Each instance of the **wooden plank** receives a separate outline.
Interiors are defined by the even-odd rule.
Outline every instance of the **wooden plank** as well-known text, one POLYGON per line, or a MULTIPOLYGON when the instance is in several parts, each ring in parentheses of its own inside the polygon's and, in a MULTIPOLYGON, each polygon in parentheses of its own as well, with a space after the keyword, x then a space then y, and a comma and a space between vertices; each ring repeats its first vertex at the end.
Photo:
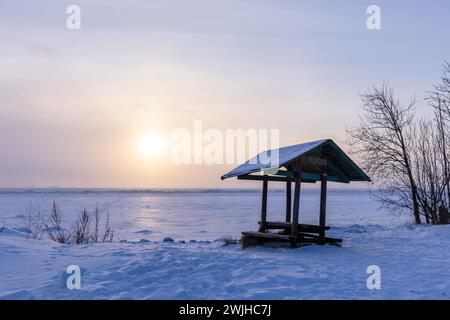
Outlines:
POLYGON ((261 216, 261 224, 260 231, 263 232, 265 231, 267 214, 267 203, 268 185, 268 181, 267 176, 264 176, 262 193, 262 197, 261 216))
MULTIPOLYGON (((266 221, 266 228, 269 229, 291 229, 292 225, 292 223, 286 222, 281 222, 275 221, 277 222, 270 221, 266 221)), ((321 230, 329 230, 331 226, 323 226, 304 224, 298 224, 298 230, 299 232, 303 230, 313 230, 310 232, 318 232, 321 230)), ((261 225, 261 222, 260 221, 257 223, 261 225)))
POLYGON ((291 236, 272 233, 253 232, 247 231, 249 232, 242 232, 243 235, 257 238, 274 239, 282 240, 286 241, 290 241, 291 240, 291 236))
MULTIPOLYGON (((328 164, 329 169, 336 174, 339 181, 334 181, 336 182, 349 183, 350 181, 350 180, 344 172, 336 165, 333 162, 329 161, 328 164)), ((328 179, 327 179, 329 181, 333 181, 328 179)), ((333 175, 332 177, 334 177, 333 175)))
POLYGON ((296 164, 295 180, 294 193, 294 204, 292 222, 291 234, 294 238, 298 236, 298 234, 299 210, 300 199, 301 183, 301 166, 302 164, 300 159, 297 159, 296 164))
POLYGON ((313 156, 305 156, 301 159, 303 159, 303 161, 308 163, 316 165, 320 167, 326 165, 327 160, 321 157, 313 156))
MULTIPOLYGON (((333 166, 336 168, 335 171, 338 175, 328 175, 327 178, 328 181, 345 183, 349 183, 349 179, 345 175, 337 166, 333 166)), ((320 181, 321 179, 321 173, 302 172, 301 176, 302 182, 307 181, 320 181)), ((295 173, 291 171, 283 170, 278 170, 275 175, 276 176, 281 176, 289 178, 293 179, 290 181, 295 181, 295 173)), ((325 159, 319 163, 324 163, 325 159)))
MULTIPOLYGON (((256 175, 246 174, 244 175, 237 176, 238 181, 239 180, 246 180, 259 181, 263 181, 265 176, 261 175, 256 175)), ((268 177, 268 181, 277 182, 284 182, 289 181, 294 182, 295 180, 296 179, 292 178, 281 176, 266 176, 268 177)), ((302 182, 305 183, 316 183, 317 180, 314 179, 302 178, 302 182)))
MULTIPOLYGON (((323 228, 326 224, 326 209, 327 189, 327 182, 326 175, 322 173, 321 177, 321 181, 320 202, 320 210, 319 225, 323 228)), ((323 239, 325 236, 325 230, 321 230, 320 235, 323 239)))
POLYGON ((311 237, 311 238, 304 237, 299 239, 299 243, 303 243, 320 244, 336 244, 338 245, 342 243, 342 239, 325 237, 324 239, 316 238, 311 237))
MULTIPOLYGON (((241 175, 237 176, 237 179, 240 180, 245 180, 262 181, 264 180, 264 176, 260 175, 256 175, 246 174, 245 175, 241 175)), ((268 181, 279 182, 284 182, 292 179, 286 177, 272 176, 266 176, 268 180, 268 181)))
POLYGON ((295 177, 295 173, 291 171, 285 170, 278 170, 275 175, 280 176, 282 176, 292 178, 293 181, 295 177))
POLYGON ((315 243, 322 243, 320 242, 331 243, 340 243, 344 240, 338 238, 324 237, 324 239, 323 240, 320 236, 312 234, 304 233, 299 232, 299 234, 300 238, 307 239, 312 239, 319 240, 315 243))
POLYGON ((299 233, 297 237, 293 237, 289 235, 285 235, 273 233, 269 233, 255 232, 248 231, 246 232, 242 232, 243 236, 259 240, 268 240, 268 241, 272 240, 290 242, 292 243, 293 239, 297 244, 305 243, 312 244, 321 244, 325 243, 330 244, 340 244, 342 241, 342 239, 335 238, 325 237, 325 239, 320 239, 318 236, 304 233, 299 233))
MULTIPOLYGON (((320 181, 320 174, 318 173, 303 173, 302 175, 302 179, 307 179, 316 181, 320 181)), ((345 179, 339 176, 332 175, 328 175, 327 178, 328 181, 335 182, 346 183, 350 182, 346 178, 345 179)))
MULTIPOLYGON (((320 180, 320 174, 314 173, 308 173, 304 172, 301 176, 301 183, 315 183, 320 180)), ((278 170, 277 175, 272 176, 268 176, 268 181, 279 182, 287 182, 285 181, 295 182, 295 178, 293 178, 288 176, 278 175, 279 171, 278 170)), ((264 175, 258 175, 247 174, 238 176, 237 177, 238 180, 242 180, 263 181, 264 179, 264 175)), ((328 181, 335 182, 348 183, 348 179, 344 179, 338 176, 328 175, 327 178, 328 181)))
POLYGON ((290 181, 287 181, 286 184, 286 215, 285 220, 286 222, 290 222, 291 220, 291 205, 292 201, 291 196, 291 190, 292 190, 290 181))

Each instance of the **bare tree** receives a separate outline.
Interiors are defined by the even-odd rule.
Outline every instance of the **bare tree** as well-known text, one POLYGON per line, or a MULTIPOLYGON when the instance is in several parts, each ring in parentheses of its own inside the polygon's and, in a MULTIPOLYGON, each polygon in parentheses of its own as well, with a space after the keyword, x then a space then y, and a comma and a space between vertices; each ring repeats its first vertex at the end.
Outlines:
POLYGON ((385 82, 381 88, 374 87, 361 95, 363 106, 363 114, 360 118, 360 123, 359 127, 347 130, 349 137, 349 143, 352 148, 352 152, 359 154, 363 162, 363 166, 376 183, 378 191, 377 198, 385 205, 396 211, 411 210, 416 223, 421 223, 417 185, 414 178, 411 157, 411 137, 413 133, 413 124, 415 99, 411 100, 410 104, 403 105, 395 97, 393 89, 385 82))
POLYGON ((443 164, 442 153, 441 135, 435 121, 422 119, 418 124, 415 132, 413 142, 414 146, 412 160, 414 164, 414 175, 417 185, 417 193, 418 201, 420 206, 421 212, 425 217, 427 223, 438 224, 445 223, 439 213, 440 208, 445 203, 446 185, 446 179, 443 173, 444 168, 443 164))
POLYGON ((89 213, 87 209, 83 209, 77 221, 67 228, 64 228, 62 214, 60 208, 57 206, 55 201, 53 201, 51 208, 45 211, 38 207, 28 206, 27 214, 24 218, 24 229, 28 238, 41 239, 46 232, 50 239, 59 243, 86 244, 101 242, 112 242, 115 237, 114 231, 110 224, 109 212, 107 212, 103 230, 101 230, 101 222, 100 211, 97 206, 94 211, 93 218, 89 213), (93 221, 93 227, 91 231, 91 221, 93 221))
POLYGON ((27 208, 27 212, 23 219, 24 227, 27 239, 28 238, 36 239, 41 240, 45 232, 45 223, 47 215, 47 212, 39 206, 34 206, 30 204, 27 208))
POLYGON ((108 210, 107 213, 106 219, 104 232, 101 241, 104 242, 112 242, 115 237, 115 234, 111 227, 110 222, 110 214, 108 210))
POLYGON ((90 218, 87 209, 83 209, 78 220, 75 225, 72 235, 73 239, 73 243, 78 244, 85 244, 90 243, 91 238, 89 235, 90 218))
POLYGON ((96 206, 94 213, 94 229, 92 232, 91 239, 92 237, 92 242, 94 242, 94 243, 99 241, 99 231, 100 217, 99 210, 96 206))
POLYGON ((450 114, 450 62, 444 62, 442 71, 443 73, 440 80, 442 80, 437 84, 435 84, 433 90, 429 92, 428 100, 430 100, 433 107, 437 108, 442 110, 442 111, 446 116, 448 121, 450 114))
POLYGON ((430 91, 427 99, 429 103, 434 109, 434 118, 436 125, 437 135, 437 142, 439 146, 439 152, 441 156, 442 166, 442 175, 443 175, 446 193, 446 199, 443 199, 442 207, 448 212, 450 208, 450 167, 449 163, 450 157, 450 81, 450 63, 445 62, 443 66, 443 75, 439 84, 434 85, 434 89, 430 91))
POLYGON ((62 225, 62 216, 61 212, 59 208, 56 204, 55 200, 54 200, 51 207, 49 216, 48 221, 46 224, 46 230, 50 238, 54 241, 61 243, 67 243, 70 238, 70 233, 65 230, 62 225))

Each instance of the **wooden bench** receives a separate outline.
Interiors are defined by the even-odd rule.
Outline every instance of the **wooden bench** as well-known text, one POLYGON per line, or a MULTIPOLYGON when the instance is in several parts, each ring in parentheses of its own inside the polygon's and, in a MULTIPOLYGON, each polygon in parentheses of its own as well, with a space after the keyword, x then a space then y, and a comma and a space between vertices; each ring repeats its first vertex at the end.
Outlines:
POLYGON ((248 231, 246 232, 242 232, 243 237, 242 238, 242 247, 244 248, 253 245, 257 245, 261 244, 265 242, 285 242, 292 243, 294 238, 292 237, 293 236, 274 233, 254 232, 248 231))
POLYGON ((281 234, 273 233, 253 232, 249 231, 247 232, 242 232, 243 235, 252 237, 263 238, 267 239, 280 240, 289 241, 293 239, 293 237, 289 235, 285 235, 281 234))
MULTIPOLYGON (((298 229, 296 229, 300 232, 304 232, 319 233, 330 229, 330 226, 324 226, 324 227, 317 225, 302 224, 298 224, 298 229)), ((267 222, 263 225, 265 229, 285 229, 286 231, 290 231, 292 227, 292 223, 286 222, 267 222)), ((261 226, 261 220, 257 223, 261 226)))
POLYGON ((251 245, 261 244, 265 242, 287 242, 294 247, 304 244, 328 244, 339 245, 342 243, 342 239, 327 237, 322 234, 325 230, 329 230, 330 226, 323 227, 311 225, 305 225, 303 224, 299 225, 299 231, 296 237, 289 234, 290 232, 291 224, 283 222, 268 222, 267 225, 268 225, 267 229, 284 229, 284 231, 280 233, 261 232, 253 232, 251 231, 243 232, 242 245, 244 248, 251 245))

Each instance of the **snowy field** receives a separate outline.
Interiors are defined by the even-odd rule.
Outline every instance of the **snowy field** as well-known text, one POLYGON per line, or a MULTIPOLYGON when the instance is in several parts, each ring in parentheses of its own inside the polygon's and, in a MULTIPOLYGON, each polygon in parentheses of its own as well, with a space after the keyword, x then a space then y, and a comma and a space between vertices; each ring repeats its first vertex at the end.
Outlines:
MULTIPOLYGON (((366 191, 350 190, 345 191, 333 190, 329 192, 328 221, 332 228, 330 235, 344 238, 343 247, 327 246, 311 246, 295 249, 264 247, 255 247, 242 250, 238 244, 225 245, 223 237, 239 238, 241 231, 256 230, 259 217, 260 195, 258 191, 163 191, 144 191, 4 190, 0 192, 0 228, 4 221, 6 226, 0 234, 0 299, 386 299, 446 299, 450 297, 450 277, 448 269, 450 262, 450 226, 413 226, 407 217, 394 217, 372 201, 366 191), (92 209, 97 205, 103 212, 110 211, 112 226, 119 235, 120 242, 85 245, 61 245, 47 239, 39 240, 26 239, 22 231, 22 219, 28 205, 48 207, 54 199, 61 208, 66 221, 73 222, 82 208, 92 209), (66 267, 74 264, 80 266, 82 273, 81 290, 66 289, 66 267), (369 290, 366 285, 368 265, 378 265, 381 270, 381 290, 369 290), (166 237, 174 238, 173 242, 161 241, 166 237)), ((317 224, 318 190, 303 190, 300 222, 317 224)), ((283 215, 284 193, 275 191, 269 197, 269 220, 280 220, 283 215)))

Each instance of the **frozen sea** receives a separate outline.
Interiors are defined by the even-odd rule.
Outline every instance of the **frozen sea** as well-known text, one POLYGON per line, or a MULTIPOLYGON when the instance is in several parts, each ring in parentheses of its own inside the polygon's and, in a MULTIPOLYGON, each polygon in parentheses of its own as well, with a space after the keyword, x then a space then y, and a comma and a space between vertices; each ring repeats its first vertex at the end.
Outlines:
MULTIPOLYGON (((260 217, 261 191, 257 189, 239 189, 217 190, 213 189, 165 190, 158 189, 142 190, 54 189, 2 189, 0 193, 0 223, 10 227, 20 228, 29 206, 47 210, 54 200, 60 209, 67 224, 73 223, 84 207, 92 212, 97 206, 103 218, 108 211, 111 223, 119 238, 134 241, 142 239, 155 240, 171 237, 177 240, 215 240, 224 236, 238 238, 242 231, 255 230, 260 217)), ((371 199, 369 190, 363 189, 332 189, 328 190, 327 217, 327 224, 332 226, 361 225, 391 225, 406 222, 406 217, 396 217, 386 210, 381 208, 378 203, 371 199)), ((301 190, 300 223, 318 224, 319 200, 319 192, 316 188, 301 190)), ((285 192, 279 188, 269 191, 268 208, 268 221, 283 221, 285 213, 285 192)))

